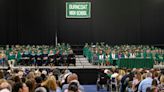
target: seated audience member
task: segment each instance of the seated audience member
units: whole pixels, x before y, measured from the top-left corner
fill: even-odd
[[[151,92],[158,92],[158,84],[156,79],[153,79],[151,88]]]
[[[69,71],[71,70],[64,69],[62,72],[62,73],[59,77],[59,82],[60,80],[62,85],[69,83],[67,81],[68,76],[73,73]]]
[[[106,69],[105,68],[104,72],[110,80],[112,73],[110,70]],[[100,72],[101,72],[101,71],[100,70]]]
[[[50,92],[61,92],[61,90],[59,86],[58,88],[57,82],[54,76],[52,74],[51,77],[50,75],[46,81],[42,83],[42,86],[44,86],[49,89]]]
[[[79,83],[77,74],[73,73],[74,74],[70,74],[67,79],[67,81],[68,83],[63,85],[62,88],[62,92],[63,92],[67,89],[68,89],[70,83],[72,82],[76,82],[79,86],[78,87],[81,92],[85,92],[84,91],[83,85],[82,87]]]
[[[111,78],[117,78],[119,75],[116,69],[111,76]]]
[[[132,88],[134,92],[138,92],[138,87],[141,81],[141,73],[139,72],[137,72],[134,76],[132,84]]]
[[[142,92],[140,91],[145,92],[147,91],[145,90],[149,87],[151,87],[153,79],[152,78],[152,73],[148,72],[147,74],[147,78],[141,81],[141,83],[139,85],[138,91]]]
[[[71,82],[68,87],[69,88],[64,91],[65,92],[81,92],[81,90],[79,90],[78,85],[76,82]]]
[[[35,88],[40,87],[42,82],[42,77],[38,76],[36,78],[35,76],[36,85],[35,83]]]
[[[117,77],[118,82],[119,84],[121,80],[124,75],[126,74],[124,70],[120,69]]]
[[[121,80],[121,87],[120,92],[125,92],[126,88],[127,87],[129,82],[133,80],[134,74],[133,73],[129,73],[129,74],[124,75]]]
[[[160,79],[160,83],[159,86],[158,84],[159,92],[164,92],[164,75],[161,75]]]
[[[156,79],[158,85],[159,83],[159,79],[158,81],[159,75],[157,71],[155,71],[153,72],[154,76],[153,75],[154,79]]]
[[[2,79],[0,79],[0,89],[1,91],[0,92],[11,92],[12,91],[12,87],[6,80]]]
[[[31,80],[35,79],[35,75],[34,72],[29,72],[28,76],[27,74],[27,79]]]
[[[20,80],[19,76],[15,76],[14,78],[14,82],[21,82],[21,78]]]
[[[0,91],[1,92],[12,92],[7,89],[3,89],[1,90]]]
[[[13,87],[12,92],[29,92],[29,89],[25,83],[18,82],[14,84]]]
[[[34,92],[35,86],[35,81],[33,80],[29,80],[25,82],[27,83],[26,84],[29,89],[29,92]]]
[[[151,87],[147,87],[146,90],[146,92],[152,92],[151,89]]]
[[[49,90],[44,87],[40,87],[36,88],[34,92],[49,92]]]
[[[132,82],[131,80],[128,84],[128,86],[126,88],[126,92],[134,92],[132,88]]]
[[[60,70],[57,68],[53,69],[52,69],[50,73],[52,73],[52,75],[54,75],[57,81],[58,79],[59,81],[59,76],[61,75]]]

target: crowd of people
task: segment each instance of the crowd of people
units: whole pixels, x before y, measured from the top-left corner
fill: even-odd
[[[111,82],[113,78],[115,79],[114,84],[115,88],[119,90],[116,90],[116,92],[164,92],[164,71],[159,69],[141,69],[143,68],[137,69],[117,69],[114,67],[111,69],[104,69],[100,72],[103,72],[110,81],[109,85],[113,85],[112,84]],[[100,81],[100,80],[101,79],[97,80]]]
[[[70,72],[68,69],[58,70],[60,69],[25,69],[21,68],[17,69],[8,68],[7,70],[0,70],[0,92],[84,92],[84,90],[83,86],[81,86],[78,80],[78,75],[75,73]]]
[[[96,64],[107,65],[111,65],[113,64],[113,60],[121,59],[126,58],[148,58],[153,59],[155,64],[162,64],[163,66],[164,62],[164,51],[163,49],[152,46],[146,45],[115,45],[111,46],[107,44],[104,44],[103,42],[101,43],[97,43],[95,44],[91,43],[90,46],[87,42],[85,45],[83,49],[83,53],[91,63],[95,64],[98,63]]]
[[[9,68],[6,70],[0,70],[0,92],[85,92],[84,86],[80,84],[78,77],[79,75],[76,74],[67,69],[64,69],[60,70],[55,68],[53,69],[26,69],[22,68],[16,69]],[[132,68],[134,69],[118,69],[114,67],[110,68],[112,69],[103,69],[97,72],[101,72],[104,73],[109,80],[114,78],[116,83],[114,86],[117,86],[114,88],[118,88],[119,89],[115,91],[118,92],[164,92],[164,71],[159,69],[141,69],[143,68],[138,69]],[[113,84],[109,81],[109,86]],[[97,81],[101,81],[99,78]],[[112,89],[112,86],[111,87],[110,89]]]
[[[57,44],[57,46],[41,45],[31,45],[33,46],[27,45],[14,45],[8,46],[10,45],[2,46],[0,48],[0,65],[10,65],[8,66],[13,67],[15,65],[33,66],[51,65],[51,66],[55,65],[56,66],[68,65],[72,63],[72,64],[76,65],[75,56],[72,49],[71,48],[69,44],[61,43],[63,44]]]

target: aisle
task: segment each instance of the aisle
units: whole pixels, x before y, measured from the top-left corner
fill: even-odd
[[[96,89],[96,85],[81,85],[84,87],[85,91],[86,92],[106,92],[108,91],[104,88],[105,89],[100,89],[100,91],[97,91]]]

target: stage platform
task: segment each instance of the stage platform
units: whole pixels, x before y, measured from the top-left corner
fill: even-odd
[[[88,61],[83,55],[76,55],[76,66],[71,65],[67,67],[68,66],[51,66],[53,67],[47,66],[38,66],[40,67],[36,66],[38,67],[32,66],[16,66],[12,68],[17,69],[15,68],[19,69],[17,68],[30,69],[53,69],[58,68],[60,70],[64,69],[68,69],[72,72],[77,74],[79,78],[78,78],[81,84],[87,85],[90,84],[94,84],[95,86],[97,79],[98,71],[101,69],[107,68],[111,68],[114,66],[103,66],[93,65],[90,63]],[[154,65],[154,68],[164,69],[164,65]],[[5,66],[0,66],[0,69],[6,69],[9,67]],[[117,69],[117,66],[116,67]]]
[[[17,68],[23,68],[27,69],[25,68],[32,69],[39,69],[37,68],[41,69],[50,68],[51,69],[55,68],[62,69],[102,69],[107,68],[111,68],[114,66],[105,66],[93,65],[90,63],[89,62],[87,59],[88,58],[86,58],[82,55],[76,55],[76,66],[72,65],[68,66],[17,66],[13,67],[14,69]],[[164,69],[164,65],[154,65],[154,68]],[[7,66],[0,66],[0,69],[6,69],[9,67]],[[116,68],[118,67],[116,66],[115,66]]]

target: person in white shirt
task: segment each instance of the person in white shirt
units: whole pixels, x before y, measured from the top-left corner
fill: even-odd
[[[136,58],[136,55],[134,51],[133,50],[130,54],[129,58]]]
[[[99,52],[99,62],[101,65],[105,65],[105,56],[102,51],[101,49]]]
[[[147,78],[141,81],[140,85],[139,83],[138,91],[140,92],[143,91],[141,92],[146,92],[146,89],[150,87],[151,87],[153,79],[152,78],[152,73],[148,72],[147,74]]]
[[[116,55],[114,50],[112,53],[112,59],[116,59]]]

